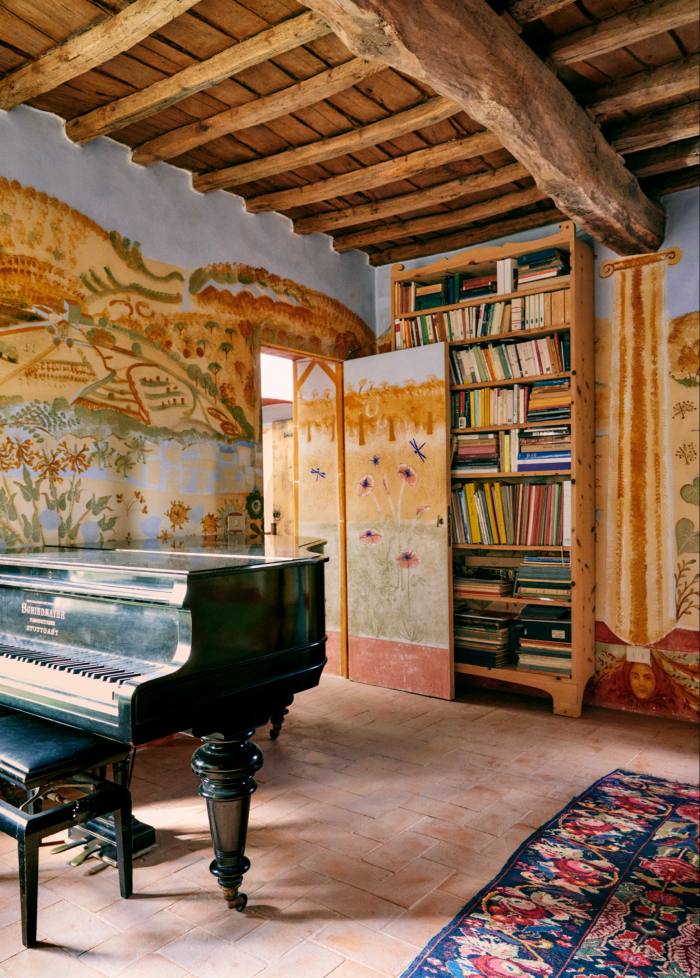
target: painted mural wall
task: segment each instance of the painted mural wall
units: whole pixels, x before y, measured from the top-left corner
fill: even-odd
[[[669,215],[665,250],[676,249],[672,260],[627,262],[599,272],[618,257],[596,244],[596,479],[597,539],[596,674],[588,690],[587,700],[598,705],[694,720],[700,719],[699,611],[700,601],[700,513],[699,444],[700,392],[699,199],[696,191],[686,191],[664,199]],[[375,305],[380,349],[388,349],[390,337],[382,332],[390,317],[390,269],[378,269]],[[538,228],[507,240],[528,240],[548,232]],[[438,256],[406,263],[406,267],[418,267]]]
[[[163,165],[157,175],[128,163],[125,148],[102,139],[87,153],[64,139],[57,119],[30,110],[18,110],[0,117],[0,139],[3,149],[0,177],[0,546],[51,543],[93,543],[119,538],[173,540],[193,533],[210,540],[223,533],[229,513],[254,537],[262,531],[262,476],[258,353],[262,342],[340,357],[374,349],[374,335],[358,314],[327,293],[252,263],[227,260],[231,255],[260,254],[262,241],[269,251],[282,227],[269,228],[246,214],[247,236],[222,235],[221,213],[230,219],[242,204],[230,195],[220,195],[216,216],[209,201],[183,186],[185,174]],[[62,187],[70,200],[82,199],[85,210],[44,191]],[[158,247],[151,254],[134,237],[134,227]],[[336,268],[327,281],[336,293],[346,281]],[[280,235],[277,239],[280,262],[288,265]],[[119,212],[119,226],[100,222]],[[317,278],[322,256],[308,267]],[[37,186],[12,176],[35,176]],[[124,190],[122,200],[114,200],[114,187]]]

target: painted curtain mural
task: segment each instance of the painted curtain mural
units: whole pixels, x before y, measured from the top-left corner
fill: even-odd
[[[127,537],[172,539],[193,532],[211,539],[223,530],[226,515],[237,512],[252,536],[260,532],[262,512],[258,352],[261,341],[340,356],[374,349],[374,335],[355,314],[331,298],[260,268],[226,262],[188,270],[142,255],[140,247],[117,231],[108,231],[60,201],[21,184],[0,178],[0,546],[48,542],[72,544]]]
[[[446,389],[444,344],[353,360],[345,363],[345,437],[348,591],[348,656],[351,679],[444,697],[453,695],[453,668],[450,650],[449,566],[446,511]]]
[[[325,566],[325,587],[328,670],[336,674],[345,673],[345,630],[344,609],[345,595],[344,564],[345,560],[344,517],[341,507],[344,482],[341,417],[343,372],[342,364],[312,359],[302,359],[294,361],[294,394],[295,460],[297,531],[301,536],[321,538],[326,541],[324,552],[329,558]]]
[[[700,605],[700,481],[698,473],[698,395],[700,388],[700,340],[698,311],[668,317],[667,277],[683,268],[683,256],[679,248],[657,254],[610,262],[601,267],[601,276],[612,279],[612,316],[596,321],[596,365],[597,573],[596,674],[589,699],[601,705],[697,720],[699,716],[698,609]],[[685,272],[697,276],[697,268]]]

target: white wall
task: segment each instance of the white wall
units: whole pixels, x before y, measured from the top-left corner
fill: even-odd
[[[374,273],[363,252],[334,253],[328,235],[299,236],[293,233],[291,221],[277,214],[247,214],[242,198],[218,190],[206,195],[192,191],[190,174],[163,162],[148,168],[131,163],[129,148],[103,137],[81,147],[71,142],[65,135],[61,118],[23,106],[7,113],[0,113],[0,175],[56,197],[108,229],[114,229],[141,244],[143,255],[191,269],[214,262],[244,262],[294,280],[338,299],[374,327]]]

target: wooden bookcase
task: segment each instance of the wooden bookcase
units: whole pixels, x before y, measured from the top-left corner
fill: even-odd
[[[410,320],[435,313],[512,300],[527,295],[566,290],[568,322],[552,322],[543,327],[513,330],[459,341],[435,333],[421,338],[434,343],[444,339],[449,372],[449,356],[455,348],[465,349],[491,343],[516,343],[566,332],[569,338],[569,371],[511,380],[494,380],[450,386],[450,391],[508,387],[516,383],[529,388],[534,382],[559,376],[570,378],[571,415],[569,421],[544,421],[543,426],[570,424],[571,471],[522,472],[456,475],[451,471],[451,453],[447,458],[448,484],[498,482],[512,484],[571,481],[571,510],[570,543],[566,546],[546,546],[450,542],[450,561],[468,562],[470,568],[517,567],[524,555],[568,554],[572,584],[570,601],[507,596],[469,601],[476,610],[518,610],[522,604],[571,607],[571,676],[529,670],[516,665],[499,668],[455,662],[456,674],[476,676],[545,691],[552,696],[555,714],[579,717],[585,687],[594,670],[594,446],[593,253],[587,244],[576,237],[574,224],[565,221],[556,233],[526,242],[474,248],[411,270],[396,264],[392,270],[392,307],[395,348],[398,329]],[[494,273],[498,259],[513,259],[545,249],[557,249],[569,255],[569,273],[509,292],[455,302],[415,312],[399,311],[396,303],[406,304],[406,286],[430,285],[456,273],[473,278]],[[453,435],[478,432],[507,432],[536,427],[537,423],[523,419],[517,423],[453,429]],[[452,621],[452,600],[448,612]],[[422,341],[408,345],[427,345]]]

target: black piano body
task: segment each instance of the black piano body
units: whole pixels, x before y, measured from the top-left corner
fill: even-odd
[[[191,730],[205,742],[195,753],[192,766],[201,779],[200,792],[207,801],[216,857],[212,866],[230,905],[242,909],[246,899],[237,891],[248,864],[244,851],[249,802],[263,755],[249,740],[256,728],[281,715],[297,693],[317,685],[325,662],[324,557],[307,546],[290,546],[278,538],[267,538],[264,545],[196,547],[184,540],[177,549],[158,542],[118,544],[96,549],[47,547],[0,553],[0,704],[137,745],[177,731]]]

